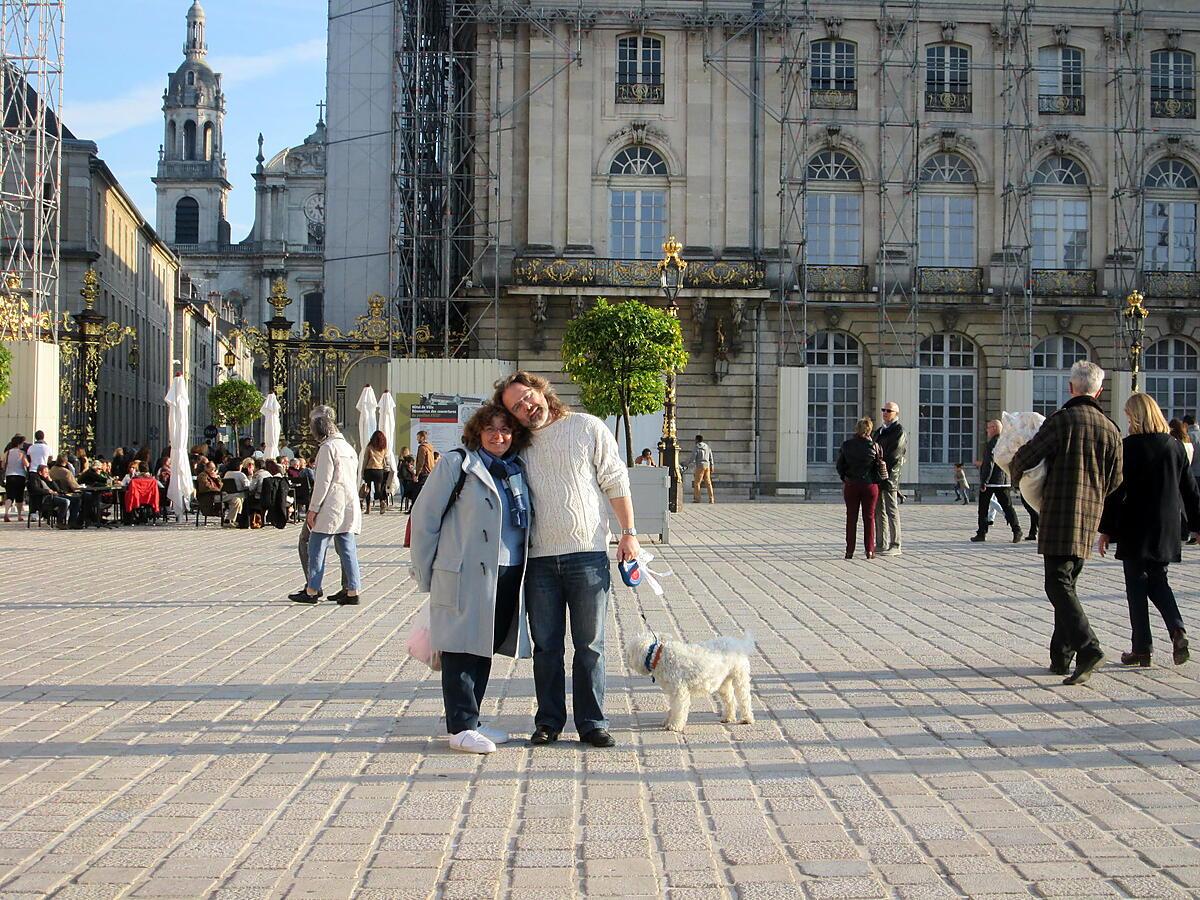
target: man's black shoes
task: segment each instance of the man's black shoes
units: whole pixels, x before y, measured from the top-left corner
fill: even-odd
[[[986,541],[986,535],[983,533],[977,533],[970,538],[971,542],[982,542]]]
[[[318,592],[315,594],[309,594],[305,588],[293,593],[288,595],[288,599],[294,602],[300,603],[313,604],[317,603],[323,595],[323,592]]]
[[[538,725],[529,740],[531,745],[547,745],[555,742],[559,739],[560,732],[551,730],[544,726]]]
[[[580,737],[580,742],[589,744],[594,747],[601,748],[610,748],[615,746],[615,740],[607,730],[603,728],[597,728]]]
[[[1088,681],[1094,671],[1104,659],[1104,653],[1098,649],[1083,649],[1078,652],[1076,660],[1076,667],[1073,673],[1062,682],[1066,685],[1082,684]]]

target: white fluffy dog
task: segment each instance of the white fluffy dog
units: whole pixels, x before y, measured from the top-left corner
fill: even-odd
[[[672,731],[683,731],[687,723],[692,695],[696,694],[719,695],[722,707],[722,722],[754,723],[754,718],[751,705],[749,655],[755,648],[753,636],[748,632],[743,638],[720,637],[698,644],[672,639],[662,639],[643,633],[626,644],[626,661],[632,671],[651,676],[660,682],[669,699],[669,708],[665,728]]]

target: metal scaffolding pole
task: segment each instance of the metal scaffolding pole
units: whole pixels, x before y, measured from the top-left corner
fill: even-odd
[[[1108,261],[1111,267],[1111,281],[1119,303],[1127,294],[1141,286],[1143,265],[1143,170],[1144,154],[1145,82],[1142,56],[1143,40],[1143,13],[1140,0],[1114,0],[1112,30],[1107,34],[1113,103],[1113,248]],[[1119,343],[1122,330],[1119,317],[1116,323]]]
[[[878,185],[881,239],[877,260],[879,351],[881,365],[914,365],[916,361],[917,325],[919,308],[917,220],[920,121],[918,112],[920,63],[918,33],[920,18],[920,0],[905,2],[880,1],[879,15],[879,115],[878,122],[879,176]]]
[[[34,337],[41,338],[44,327],[52,329],[51,337],[57,342],[60,239],[62,125],[58,113],[62,109],[65,0],[0,0],[0,100],[2,116],[0,139],[0,259],[0,294],[28,304],[34,323]]]
[[[812,14],[808,0],[799,0],[790,4],[784,0],[781,11],[785,25],[783,35],[783,56],[780,67],[782,97],[780,107],[780,231],[779,256],[779,364],[783,365],[791,352],[797,353],[799,364],[803,365],[806,357],[808,306],[808,288],[806,212],[809,134],[810,86],[809,60],[811,37]],[[798,303],[791,298],[798,288],[799,322],[794,308]]]

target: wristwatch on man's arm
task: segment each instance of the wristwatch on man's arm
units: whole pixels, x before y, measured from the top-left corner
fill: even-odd
[[[638,534],[636,528],[622,528],[621,533],[624,536],[637,536]]]

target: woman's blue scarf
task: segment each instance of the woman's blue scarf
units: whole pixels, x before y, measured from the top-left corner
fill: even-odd
[[[499,458],[481,448],[479,454],[490,474],[502,484],[510,502],[511,525],[518,528],[527,528],[529,524],[529,507],[523,471],[516,458]]]

